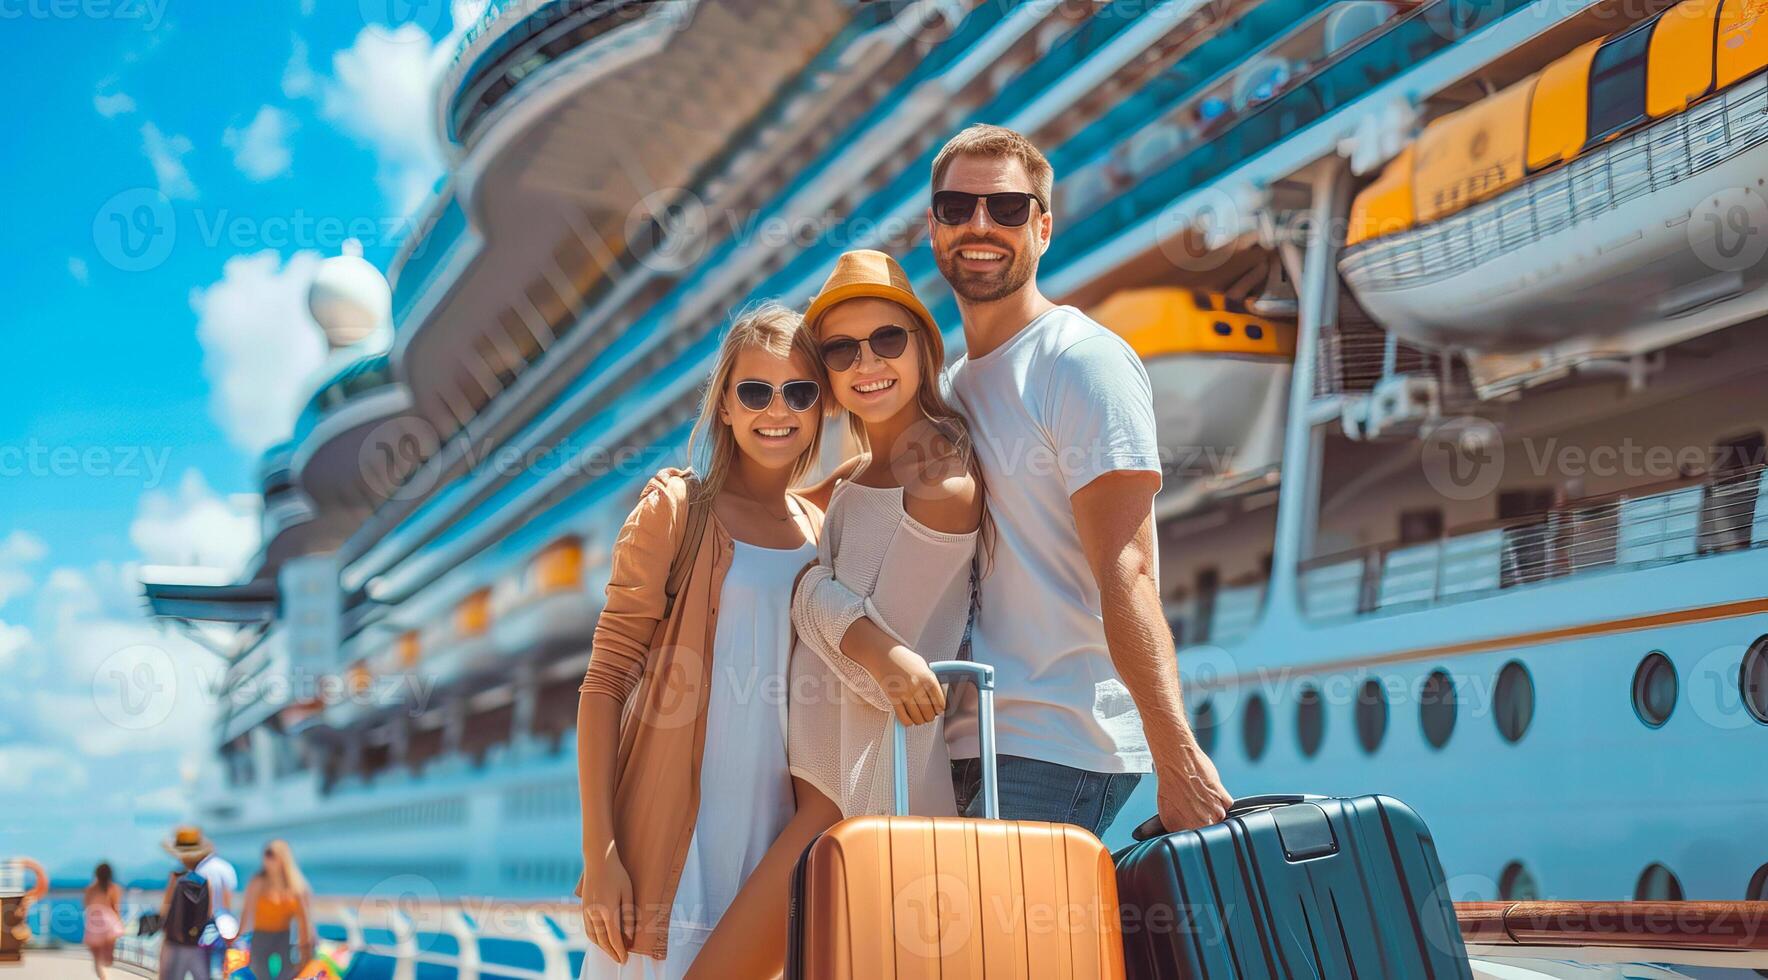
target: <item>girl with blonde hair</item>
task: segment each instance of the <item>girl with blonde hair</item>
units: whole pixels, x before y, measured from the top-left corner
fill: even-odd
[[[311,891],[288,844],[280,839],[273,839],[265,846],[261,866],[247,884],[240,934],[250,933],[250,968],[256,980],[277,980],[297,976],[313,956],[316,936],[311,914]],[[299,958],[291,957],[291,945],[299,945]],[[291,925],[296,939],[291,943]]]
[[[792,611],[798,637],[791,664],[788,756],[801,806],[829,822],[812,830],[809,817],[777,840],[762,863],[790,868],[813,837],[837,818],[894,812],[890,727],[892,714],[909,727],[910,813],[927,816],[956,815],[951,768],[943,737],[944,692],[928,663],[957,658],[969,616],[973,575],[987,570],[977,545],[988,540],[982,483],[974,465],[967,425],[941,389],[944,349],[938,328],[896,261],[881,251],[857,250],[844,253],[805,316],[828,376],[830,397],[849,417],[850,430],[862,453],[837,469],[811,496],[826,501],[828,514],[815,565],[796,583]],[[784,968],[789,876],[754,876],[711,940],[690,979],[771,977]]]
[[[585,957],[581,980],[680,980],[748,878],[786,874],[762,859],[775,839],[813,836],[832,820],[809,789],[788,774],[785,683],[791,649],[790,597],[794,580],[815,559],[822,509],[792,489],[816,463],[822,430],[824,376],[815,347],[798,313],[770,302],[740,315],[723,339],[690,443],[694,470],[664,468],[650,480],[614,542],[605,600],[579,700],[578,749],[585,873],[578,887],[586,932],[598,950]]]

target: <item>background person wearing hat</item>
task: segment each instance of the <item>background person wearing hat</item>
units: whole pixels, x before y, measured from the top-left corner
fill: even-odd
[[[183,863],[184,869],[170,874],[160,907],[163,934],[159,966],[160,980],[208,980],[213,975],[212,948],[224,950],[230,931],[228,927],[231,892],[226,876],[233,873],[232,866],[214,855],[214,846],[197,826],[179,826],[162,844],[166,851]]]

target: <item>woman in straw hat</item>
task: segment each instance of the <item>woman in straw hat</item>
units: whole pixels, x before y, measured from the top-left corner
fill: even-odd
[[[817,562],[794,587],[793,620],[799,634],[793,654],[788,718],[790,771],[801,786],[810,786],[845,817],[893,812],[893,781],[889,758],[891,715],[909,727],[910,812],[921,816],[957,814],[940,719],[945,707],[945,693],[927,663],[958,656],[972,599],[978,540],[986,540],[983,490],[965,421],[948,401],[940,383],[945,354],[940,331],[895,259],[876,250],[847,251],[805,313],[807,326],[814,332],[833,399],[848,416],[850,436],[862,451],[833,477]],[[783,968],[789,872],[808,839],[781,837],[706,945],[689,978],[774,976]]]

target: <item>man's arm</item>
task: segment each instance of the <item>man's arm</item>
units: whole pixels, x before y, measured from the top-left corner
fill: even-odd
[[[1158,472],[1119,469],[1105,473],[1074,492],[1070,499],[1083,550],[1100,591],[1105,636],[1111,659],[1138,708],[1153,758],[1158,785],[1159,814],[1167,831],[1205,826],[1222,820],[1231,801],[1212,762],[1197,743],[1183,708],[1174,646],[1158,594],[1152,504],[1161,482]]]

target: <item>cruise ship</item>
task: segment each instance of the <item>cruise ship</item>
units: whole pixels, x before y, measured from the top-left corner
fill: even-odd
[[[288,839],[321,893],[441,901],[473,896],[566,901],[580,868],[573,720],[615,531],[655,467],[680,461],[710,355],[733,310],[762,297],[803,305],[844,248],[879,247],[898,255],[959,354],[962,327],[923,234],[931,157],[950,134],[977,120],[1018,128],[1044,147],[1056,170],[1054,242],[1041,263],[1044,290],[1126,336],[1148,363],[1168,467],[1158,503],[1160,571],[1189,711],[1232,792],[1390,793],[1429,821],[1457,901],[1768,898],[1768,485],[1763,482],[1768,295],[1768,29],[1761,0],[552,0],[494,4],[462,39],[433,101],[449,171],[387,270],[346,255],[327,261],[312,294],[334,361],[286,440],[262,458],[263,548],[236,582],[161,572],[143,583],[150,614],[169,623],[235,626],[199,818],[224,853],[252,856],[269,837]],[[1106,838],[1115,847],[1155,808],[1147,779]]]

